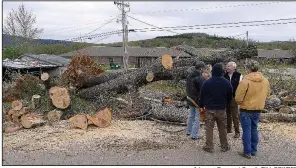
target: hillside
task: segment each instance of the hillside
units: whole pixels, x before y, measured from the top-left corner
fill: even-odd
[[[162,36],[151,39],[136,41],[131,41],[127,44],[130,46],[153,47],[170,47],[183,44],[190,45],[199,48],[234,48],[241,47],[246,45],[246,41],[231,38],[227,37],[223,37],[214,35],[210,35],[203,33],[188,33],[179,35],[171,36]],[[264,49],[282,49],[284,50],[295,49],[296,45],[295,41],[272,42],[255,42],[252,40],[250,40],[249,44],[253,44],[257,45],[257,48]],[[100,45],[109,46],[122,46],[122,43],[113,43],[109,44],[102,44]]]
[[[8,58],[12,59],[20,56],[25,53],[42,54],[52,54],[57,55],[68,52],[83,48],[89,46],[94,45],[96,44],[88,43],[83,43],[67,41],[48,39],[35,39],[31,42],[27,44],[22,43],[23,39],[20,37],[14,37],[4,34],[2,34],[3,41],[3,47],[2,51],[3,55],[3,59]]]
[[[181,35],[169,36],[162,36],[151,39],[135,41],[131,41],[127,44],[130,46],[151,47],[171,47],[184,44],[196,47],[197,48],[240,48],[246,46],[246,41],[231,38],[205,34],[206,33],[186,33]],[[46,39],[37,39],[33,40],[32,44],[24,45],[16,45],[12,43],[12,38],[6,35],[2,35],[3,39],[3,47],[5,48],[3,51],[3,58],[15,58],[25,53],[44,54],[53,54],[57,55],[68,52],[83,48],[89,46],[93,45],[97,45],[121,47],[123,43],[119,42],[117,43],[101,44],[83,43]],[[275,49],[292,50],[296,50],[296,41],[287,41],[279,42],[281,41],[269,42],[255,42],[250,40],[249,44],[254,44],[260,49]]]

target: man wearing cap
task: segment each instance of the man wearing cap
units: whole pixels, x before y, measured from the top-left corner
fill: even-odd
[[[201,108],[205,108],[205,115],[206,137],[206,142],[203,148],[204,151],[212,153],[214,148],[213,143],[213,130],[216,121],[218,129],[221,147],[221,152],[225,152],[231,149],[230,148],[227,139],[227,135],[225,127],[226,109],[226,105],[231,101],[232,95],[232,87],[230,82],[223,77],[224,71],[223,64],[219,63],[213,66],[212,71],[212,77],[206,81],[204,83],[202,87],[200,97],[199,104]]]
[[[191,69],[186,81],[186,88],[187,96],[191,99],[196,103],[198,103],[200,92],[203,80],[202,76],[201,75],[205,69],[206,67],[205,63],[201,61],[196,64],[195,68]],[[187,124],[187,133],[186,133],[189,137],[190,135],[192,139],[195,140],[200,138],[199,134],[200,122],[200,112],[198,108],[194,106],[194,104],[192,102],[188,101],[189,109],[190,107],[190,112]]]
[[[227,80],[231,82],[233,89],[233,97],[231,101],[227,106],[226,112],[227,116],[227,133],[231,133],[232,131],[232,122],[233,122],[235,133],[234,138],[238,138],[240,137],[239,120],[239,112],[238,105],[235,101],[235,93],[240,81],[242,80],[242,74],[236,71],[236,66],[237,66],[235,62],[229,62],[226,67],[226,72],[227,72],[224,76]]]
[[[244,157],[249,159],[253,156],[256,156],[258,148],[258,125],[260,117],[260,113],[263,109],[265,105],[265,101],[270,94],[270,86],[269,81],[265,78],[261,72],[258,72],[259,68],[259,63],[253,60],[249,60],[251,61],[246,62],[247,75],[243,79],[238,86],[235,96],[235,100],[240,106],[240,120],[243,132],[242,136],[243,146],[243,152],[239,152],[240,155]]]

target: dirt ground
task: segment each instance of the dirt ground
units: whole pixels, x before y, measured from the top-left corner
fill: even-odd
[[[221,165],[225,164],[232,165],[284,165],[295,165],[296,147],[296,124],[278,123],[260,123],[260,139],[258,156],[252,159],[252,161],[242,158],[237,155],[237,151],[242,149],[241,139],[232,139],[233,134],[228,134],[228,138],[232,149],[225,153],[220,152],[218,133],[215,127],[214,135],[215,149],[215,154],[204,153],[201,149],[204,143],[205,139],[194,141],[185,135],[185,126],[175,126],[157,123],[153,121],[140,120],[134,121],[114,120],[110,127],[105,128],[89,127],[88,130],[70,129],[66,121],[62,121],[51,126],[47,125],[38,128],[22,130],[13,133],[3,134],[3,165],[106,165],[207,165]],[[201,129],[201,135],[205,135],[203,126]]]

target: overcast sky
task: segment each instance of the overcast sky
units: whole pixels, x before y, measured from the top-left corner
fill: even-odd
[[[140,2],[130,1],[130,11],[128,15],[148,23],[159,27],[172,26],[185,26],[205,24],[214,24],[234,22],[279,19],[292,18],[296,18],[296,2],[287,2],[263,4],[268,2],[262,1],[242,2],[214,2],[198,2],[182,1],[178,2],[168,1],[163,2],[155,1],[142,1]],[[98,28],[114,17],[118,16],[121,12],[112,1],[102,1],[98,2],[92,1],[85,2],[69,1],[56,2],[36,1],[23,1],[24,5],[36,15],[37,19],[37,27],[45,29],[40,38],[63,40],[82,36]],[[285,40],[296,39],[295,22],[294,24],[274,25],[270,26],[225,28],[202,29],[192,30],[176,30],[175,32],[181,33],[196,32],[202,32],[210,34],[216,34],[220,36],[235,36],[249,31],[249,38],[261,41],[281,41]],[[153,38],[157,36],[174,35],[174,33],[163,31],[159,32],[129,32],[129,41]],[[98,34],[116,30],[120,30],[122,25],[115,20],[91,34]],[[123,36],[115,34],[108,37],[99,37],[86,42],[95,42],[103,38],[99,43],[120,42]],[[6,15],[11,9],[15,9],[23,2],[19,1],[12,1],[14,2],[3,1],[3,10],[4,24]],[[152,27],[140,22],[128,18],[129,25],[129,29],[144,28]],[[246,5],[248,6],[224,7],[231,5]],[[201,9],[195,10],[175,11],[184,9]],[[245,36],[239,36],[236,38],[245,38]],[[166,10],[168,12],[156,12]],[[249,5],[251,4],[259,4],[257,5]],[[148,12],[154,12],[156,13],[146,13]],[[296,19],[292,21],[296,22]]]

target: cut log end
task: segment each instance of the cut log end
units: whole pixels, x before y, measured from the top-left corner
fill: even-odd
[[[164,68],[168,70],[171,70],[173,67],[173,60],[171,56],[167,54],[166,54],[162,56],[161,62]]]
[[[42,73],[41,76],[41,80],[43,81],[47,81],[49,78],[49,74],[47,73]]]
[[[70,104],[70,96],[69,92],[66,88],[56,87],[52,87],[49,92],[50,93],[50,97],[52,101],[52,104],[57,108],[62,109],[66,109]]]
[[[23,106],[22,102],[18,100],[16,100],[12,102],[12,109],[15,110],[21,110]]]
[[[77,114],[79,115],[76,115],[70,118],[69,120],[70,124],[70,128],[78,128],[86,130],[88,126],[88,123],[86,115],[81,114]]]
[[[149,72],[146,77],[146,81],[151,82],[153,81],[154,77],[153,73]]]
[[[49,111],[47,114],[47,118],[49,122],[56,122],[60,121],[62,114],[62,112],[57,110],[52,110],[54,111]]]
[[[32,128],[38,126],[39,126],[45,123],[46,122],[42,119],[41,118],[39,115],[33,114],[25,114],[27,115],[23,115],[21,118],[21,123],[23,127],[29,129],[27,128]]]

